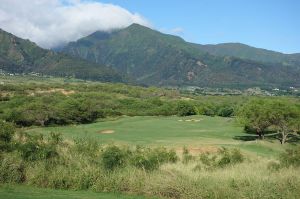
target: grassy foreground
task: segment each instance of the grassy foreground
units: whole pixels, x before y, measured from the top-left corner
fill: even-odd
[[[271,199],[299,199],[300,193],[300,169],[297,165],[298,157],[294,158],[295,166],[282,164],[277,158],[278,153],[284,149],[277,140],[268,140],[260,142],[252,141],[242,141],[234,138],[238,136],[248,136],[232,119],[226,118],[197,116],[189,117],[127,117],[85,125],[28,129],[31,134],[60,132],[68,139],[60,140],[52,136],[52,140],[21,137],[16,137],[16,141],[20,146],[14,151],[3,153],[0,163],[0,183],[19,183],[25,185],[64,190],[85,190],[89,198],[93,198],[98,192],[119,193],[175,199]],[[166,161],[170,156],[166,156],[166,152],[154,150],[155,147],[165,146],[176,149],[183,144],[188,147],[190,153],[179,153],[175,161]],[[222,146],[243,149],[241,158],[237,153],[220,153],[213,150]],[[65,194],[68,199],[76,195],[80,198],[84,198],[84,192],[49,191],[50,194]],[[11,196],[7,190],[0,192],[6,198],[19,198],[18,194],[23,190],[22,186],[14,188]],[[133,145],[141,143],[154,149],[142,149]],[[115,194],[100,194],[99,197],[112,198]],[[110,141],[114,141],[117,145],[111,146]],[[83,139],[72,141],[72,137]],[[264,156],[257,156],[253,153],[261,154]],[[193,153],[196,148],[199,153]],[[285,147],[292,147],[288,143]],[[200,152],[210,152],[208,154]],[[157,162],[158,166],[154,167]]]
[[[7,199],[146,199],[146,197],[138,196],[129,196],[117,194],[103,193],[98,193],[87,191],[74,191],[47,189],[37,188],[21,185],[7,185],[3,184],[5,185],[0,185],[0,198]]]
[[[259,141],[255,140],[255,135],[244,134],[242,127],[237,124],[233,118],[201,116],[177,117],[178,116],[161,117],[137,116],[135,117],[122,117],[118,119],[106,120],[95,123],[83,125],[73,125],[60,127],[33,128],[26,131],[35,134],[48,134],[51,132],[61,133],[66,138],[89,138],[97,140],[101,143],[110,143],[112,142],[121,144],[138,145],[159,146],[170,147],[180,149],[185,145],[193,151],[213,150],[220,146],[231,147],[236,147],[248,152],[254,153],[260,155],[270,156],[275,155],[284,150],[277,140]],[[252,137],[252,141],[242,141],[243,138]]]

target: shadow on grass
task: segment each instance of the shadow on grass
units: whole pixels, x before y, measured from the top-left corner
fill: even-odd
[[[256,135],[247,135],[243,136],[236,136],[232,139],[238,140],[245,141],[253,141],[257,139],[258,139],[260,138]]]
[[[264,139],[266,141],[272,142],[277,141],[281,142],[281,138],[279,134],[271,131],[267,132],[265,132]],[[260,139],[258,135],[250,133],[247,133],[247,135],[237,136],[236,136],[232,139],[243,141],[251,141],[258,140]],[[291,134],[293,135],[289,135],[287,141],[286,141],[287,143],[296,144],[300,144],[300,135],[298,134],[299,135]]]
[[[295,145],[298,144],[300,144],[300,135],[290,135],[288,138],[287,142]]]

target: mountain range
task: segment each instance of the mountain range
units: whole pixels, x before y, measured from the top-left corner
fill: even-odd
[[[0,67],[5,70],[18,72],[31,71],[61,76],[72,75],[78,78],[106,81],[126,81],[131,78],[136,84],[162,86],[192,86],[245,88],[257,86],[262,87],[300,87],[300,54],[286,54],[253,47],[237,43],[231,43],[212,45],[203,45],[186,42],[180,37],[161,33],[157,31],[137,24],[133,24],[126,28],[109,32],[96,31],[90,35],[68,44],[56,52],[42,49],[30,41],[18,38],[4,31],[0,31]]]
[[[43,49],[38,46],[34,43],[30,41],[19,38],[5,31],[0,29],[0,69],[6,72],[13,73],[29,73],[33,72],[48,75],[63,77],[70,76],[81,79],[85,79],[101,81],[123,82],[127,81],[125,77],[111,68],[103,65],[90,62],[83,59],[77,58],[72,57],[64,54],[55,52],[50,50]]]
[[[165,86],[176,86],[187,85],[215,87],[230,87],[275,86],[299,86],[300,74],[300,64],[299,54],[289,55],[255,48],[240,44],[204,45],[189,43],[178,37],[162,33],[137,24],[134,24],[124,29],[115,31],[110,33],[98,31],[75,42],[70,43],[61,50],[74,57],[80,57],[95,63],[99,63],[111,66],[121,73],[132,77],[139,83],[148,85]]]
[[[209,45],[201,45],[199,44],[197,45],[199,49],[214,55],[219,56],[229,56],[238,57],[243,59],[247,59],[260,62],[269,63],[280,63],[284,65],[291,65],[300,66],[300,53],[290,54],[285,54],[278,52],[273,51],[264,49],[256,48],[244,44],[238,43],[223,43],[225,44]]]

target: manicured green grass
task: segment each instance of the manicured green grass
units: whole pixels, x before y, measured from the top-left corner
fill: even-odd
[[[108,120],[86,125],[76,125],[61,127],[33,128],[26,131],[33,133],[39,133],[48,134],[51,132],[57,132],[62,133],[65,138],[90,138],[105,143],[110,143],[110,142],[139,145],[158,146],[164,146],[178,148],[185,146],[190,147],[221,146],[238,147],[247,151],[263,155],[270,155],[275,154],[283,149],[278,142],[272,143],[268,141],[242,141],[235,138],[242,136],[250,136],[244,133],[242,127],[237,124],[233,118],[213,117],[202,116],[180,117],[175,116],[167,117],[122,117],[118,119]],[[102,132],[111,132],[107,134]]]
[[[116,194],[106,193],[97,193],[89,191],[73,191],[61,190],[47,189],[35,188],[26,186],[16,185],[1,185],[0,183],[0,198],[3,199],[146,199],[146,197],[138,196],[133,196]]]
[[[126,142],[136,144],[148,144],[171,145],[178,144],[181,146],[185,144],[200,143],[210,143],[211,140],[215,144],[216,138],[219,144],[226,144],[234,142],[233,137],[237,135],[242,135],[242,131],[240,127],[234,125],[232,119],[216,117],[206,117],[202,116],[186,117],[178,117],[174,116],[172,117],[124,117],[119,119],[84,125],[76,125],[60,127],[37,128],[29,130],[29,132],[43,133],[58,132],[62,133],[66,138],[88,137],[107,142],[114,141]],[[106,130],[110,130],[115,132],[109,134],[100,133]],[[185,121],[195,119],[201,121]]]

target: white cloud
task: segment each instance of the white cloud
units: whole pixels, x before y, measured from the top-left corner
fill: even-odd
[[[0,0],[0,28],[12,33],[22,38],[25,38],[35,42],[39,45],[46,48],[54,47],[67,42],[76,40],[91,33],[98,30],[109,31],[113,29],[126,27],[133,23],[136,23],[147,26],[151,26],[147,20],[137,13],[132,13],[125,9],[119,6],[110,4],[106,4],[98,2],[75,0]]]
[[[184,34],[184,29],[180,27],[176,27],[174,28],[170,28],[172,29],[166,28],[162,28],[158,30],[160,31],[167,34],[176,35],[182,37],[184,37],[185,33]]]
[[[171,28],[170,33],[178,35],[182,35],[184,33],[184,29],[180,27],[177,27],[172,29]]]

